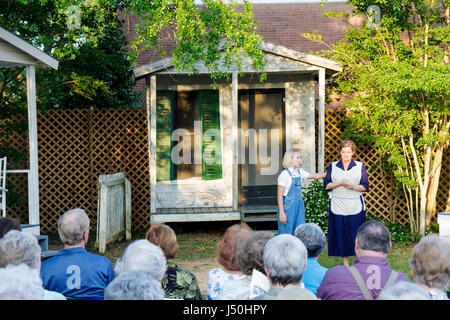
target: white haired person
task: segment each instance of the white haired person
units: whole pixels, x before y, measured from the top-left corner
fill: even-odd
[[[306,224],[299,225],[295,231],[295,236],[301,240],[306,247],[308,252],[307,268],[303,277],[302,281],[307,289],[317,295],[317,289],[320,285],[328,269],[320,265],[317,259],[326,247],[327,243],[325,234],[317,224],[313,223],[306,223]]]
[[[284,155],[282,164],[284,169],[278,177],[277,196],[277,201],[278,207],[277,211],[278,229],[278,234],[282,234],[285,233],[293,235],[295,230],[298,225],[305,223],[305,208],[302,196],[302,180],[307,179],[318,179],[325,178],[326,173],[310,173],[301,168],[302,164],[302,156],[297,150],[289,150]]]
[[[164,292],[159,281],[155,279],[149,271],[143,270],[129,270],[121,273],[108,285],[105,291],[105,300],[164,300]]]
[[[29,267],[35,269],[39,272],[41,268],[41,249],[35,236],[27,233],[15,230],[11,230],[0,239],[0,268],[4,268],[8,265],[16,265],[25,264]],[[60,293],[53,291],[44,290],[44,300],[66,300],[66,298]]]
[[[161,248],[144,239],[134,241],[128,245],[123,254],[117,261],[114,269],[117,276],[128,270],[145,270],[155,279],[160,282],[164,276],[167,268],[167,261]]]
[[[270,288],[265,294],[252,299],[255,300],[316,300],[317,298],[314,294],[302,286],[301,281],[305,271],[307,262],[307,250],[304,244],[297,238],[288,234],[281,234],[269,240],[264,247],[263,258],[265,271],[270,283]]]
[[[402,281],[396,283],[380,293],[377,300],[429,300],[431,299],[427,292],[417,284],[409,282]]]
[[[436,235],[429,235],[422,238],[415,246],[411,252],[411,255],[409,263],[411,269],[411,273],[414,278],[416,283],[424,289],[429,295],[432,300],[448,300],[448,295],[442,290],[446,287],[450,280],[450,244]]]
[[[42,281],[39,276],[39,272],[35,268],[31,268],[24,264],[14,265],[12,264],[0,269],[0,300],[44,300],[44,290],[42,286]]]
[[[111,261],[106,257],[89,253],[85,248],[88,241],[90,221],[88,216],[84,210],[78,208],[67,211],[58,220],[58,232],[64,247],[54,256],[42,262],[41,275],[45,289],[59,292],[69,299],[100,300],[104,300],[104,291],[107,286],[114,278],[114,272]]]

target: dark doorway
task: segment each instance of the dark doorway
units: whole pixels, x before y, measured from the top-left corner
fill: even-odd
[[[239,141],[239,205],[243,206],[264,205],[276,205],[277,178],[282,169],[282,158],[285,152],[285,105],[284,100],[285,94],[284,89],[251,89],[249,90],[239,90],[238,99],[240,136]]]

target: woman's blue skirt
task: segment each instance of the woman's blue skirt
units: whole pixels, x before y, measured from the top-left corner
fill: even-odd
[[[355,241],[358,228],[365,222],[365,210],[361,211],[359,214],[346,216],[344,215],[337,215],[331,212],[330,210],[328,222],[328,256],[355,256]]]

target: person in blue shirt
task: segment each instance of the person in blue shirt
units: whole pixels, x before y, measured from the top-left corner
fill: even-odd
[[[313,223],[306,223],[297,227],[295,231],[295,236],[303,242],[307,249],[308,253],[307,266],[302,281],[306,289],[317,295],[317,290],[321,283],[328,269],[320,265],[317,259],[324,250],[327,243],[325,234],[317,224]]]
[[[114,278],[114,272],[112,264],[108,258],[98,255],[92,254],[86,251],[85,246],[88,241],[90,220],[88,216],[83,209],[76,208],[68,211],[61,216],[58,220],[58,232],[64,247],[55,256],[43,261],[41,269],[41,276],[45,290],[47,290],[59,292],[69,299],[104,300],[104,290]]]

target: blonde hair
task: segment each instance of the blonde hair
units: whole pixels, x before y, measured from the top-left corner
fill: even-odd
[[[295,153],[301,154],[300,153],[298,150],[291,149],[285,152],[282,163],[282,165],[284,169],[288,168],[292,166],[292,159]]]

